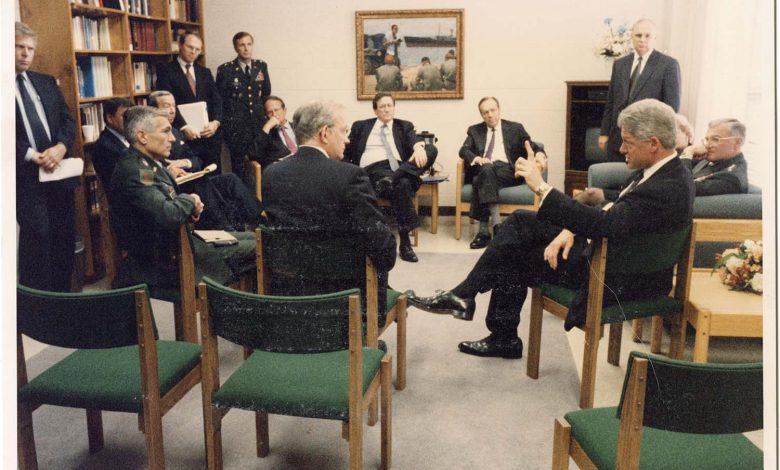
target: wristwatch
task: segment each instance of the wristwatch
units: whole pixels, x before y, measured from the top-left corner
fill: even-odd
[[[535,192],[535,194],[541,198],[545,195],[545,193],[552,189],[552,186],[547,183],[543,181],[542,182],[539,186]]]

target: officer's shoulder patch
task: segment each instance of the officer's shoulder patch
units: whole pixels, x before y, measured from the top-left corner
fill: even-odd
[[[154,181],[154,173],[152,170],[148,169],[141,169],[139,170],[140,174],[140,178],[141,182],[145,185],[152,185]]]

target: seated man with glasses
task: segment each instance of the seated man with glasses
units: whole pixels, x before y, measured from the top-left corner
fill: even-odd
[[[747,163],[741,151],[742,146],[745,142],[746,126],[736,119],[725,118],[715,120],[709,123],[706,136],[702,141],[702,145],[689,146],[682,153],[681,157],[691,157],[691,159],[682,159],[691,167],[697,196],[737,193],[746,193],[748,188]]]

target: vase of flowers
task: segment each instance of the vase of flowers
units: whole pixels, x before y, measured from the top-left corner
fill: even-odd
[[[746,240],[735,248],[727,249],[715,256],[716,263],[711,273],[717,272],[723,284],[730,286],[732,290],[746,291],[761,294],[763,290],[763,248],[762,241]]]
[[[599,43],[595,51],[595,55],[602,57],[608,61],[620,58],[632,52],[631,34],[625,23],[613,28],[613,18],[604,18],[604,32]]]

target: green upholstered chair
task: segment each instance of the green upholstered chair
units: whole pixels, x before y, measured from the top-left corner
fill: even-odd
[[[357,246],[353,236],[323,237],[321,233],[279,232],[263,226],[256,230],[257,244],[258,293],[277,295],[316,295],[358,287],[361,291],[364,310],[366,342],[368,346],[377,347],[379,338],[395,321],[396,325],[396,354],[397,366],[395,388],[402,391],[406,385],[406,372],[407,300],[406,295],[392,289],[380,288],[376,270],[372,262],[361,247]],[[374,422],[375,414],[372,410],[370,422]]]
[[[741,433],[763,429],[763,383],[761,363],[741,364],[700,364],[666,358],[633,351],[630,356],[619,406],[573,411],[555,421],[552,469],[557,470],[567,469],[570,455],[581,469],[646,469],[673,470],[708,469],[763,469],[763,452]]]
[[[679,336],[683,334],[681,327],[683,313],[688,293],[692,258],[691,225],[679,231],[667,234],[646,234],[626,240],[614,240],[608,249],[607,238],[597,242],[590,262],[591,272],[588,282],[588,300],[585,324],[581,327],[585,333],[585,341],[580,398],[580,406],[587,409],[593,407],[598,346],[602,333],[602,325],[610,324],[608,363],[618,366],[623,322],[641,318],[665,316],[671,320],[673,341],[670,356],[677,357],[681,356]],[[607,273],[628,273],[633,275],[662,271],[676,266],[677,279],[672,296],[620,302],[607,307],[603,307],[604,283]],[[538,379],[541,342],[542,316],[544,310],[565,319],[576,292],[565,287],[545,283],[532,289],[532,296],[527,376]]]
[[[516,210],[523,209],[537,211],[539,204],[539,198],[530,189],[525,183],[520,185],[499,189],[499,210],[502,215],[510,214]],[[461,236],[462,228],[461,219],[463,215],[468,215],[473,192],[473,187],[462,158],[458,158],[456,166],[455,199],[455,219],[456,223],[455,234],[455,238],[459,240]],[[543,176],[547,180],[547,169],[545,169]],[[544,145],[539,142],[536,143],[544,150]]]
[[[342,421],[342,435],[349,441],[350,469],[362,469],[362,416],[365,408],[381,392],[382,409],[381,422],[381,467],[389,469],[391,458],[391,357],[380,349],[363,346],[359,290],[355,289],[317,296],[286,297],[251,294],[222,286],[205,277],[199,288],[204,369],[204,403],[208,469],[222,469],[221,418],[232,408],[254,411],[256,415],[257,451],[259,458],[269,453],[268,413]],[[217,340],[218,336],[253,351],[241,366],[220,385]]]
[[[34,410],[45,404],[86,409],[90,454],[103,449],[103,434],[101,410],[136,413],[145,435],[150,469],[162,469],[165,465],[161,417],[201,379],[201,348],[198,344],[158,340],[145,285],[138,285],[118,290],[89,293],[51,293],[18,286],[17,291],[17,338],[19,467],[24,470],[37,468],[32,415]],[[77,350],[28,381],[22,339],[22,334],[42,343]]]

